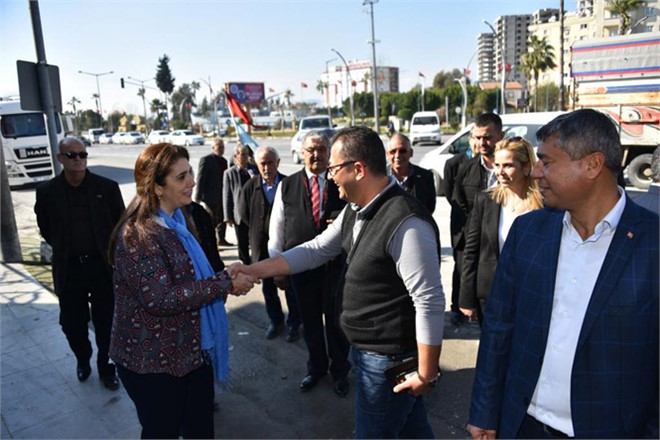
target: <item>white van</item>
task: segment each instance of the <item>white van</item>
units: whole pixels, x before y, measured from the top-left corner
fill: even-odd
[[[431,171],[434,175],[436,194],[440,196],[444,195],[443,182],[444,169],[446,161],[456,154],[463,154],[469,149],[469,136],[474,124],[472,122],[439,147],[432,150],[423,156],[418,165]],[[500,115],[503,125],[503,130],[506,136],[512,137],[516,136],[525,137],[536,149],[537,145],[536,134],[537,130],[550,121],[565,112],[538,112],[536,113],[519,113]]]
[[[409,138],[410,138],[412,145],[422,142],[427,142],[441,144],[441,131],[439,118],[436,112],[430,111],[426,111],[422,112],[417,112],[413,115],[410,126]]]

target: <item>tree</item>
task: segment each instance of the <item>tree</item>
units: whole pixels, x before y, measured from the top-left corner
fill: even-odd
[[[359,81],[363,83],[364,87],[364,92],[366,92],[368,88],[368,85],[371,80],[371,73],[369,72],[365,72],[362,79]]]
[[[613,14],[618,14],[620,18],[619,31],[619,35],[625,35],[630,28],[632,19],[631,14],[637,8],[645,4],[645,0],[609,0],[605,9]]]
[[[288,88],[284,94],[284,97],[287,103],[287,108],[290,109],[291,109],[291,100],[290,100],[294,95],[289,88]]]
[[[455,68],[450,72],[440,71],[434,76],[432,87],[441,89],[453,87],[454,83],[454,79],[462,78],[463,74],[459,69]]]
[[[74,116],[78,115],[77,114],[76,104],[78,104],[82,102],[79,100],[74,96],[73,96],[70,101],[67,102],[67,104],[71,106],[73,109]]]
[[[167,97],[173,92],[175,85],[175,80],[170,69],[169,64],[170,59],[165,53],[163,57],[159,58],[159,63],[157,69],[156,78],[156,83],[158,88],[164,93],[166,97],[165,107],[167,110]]]
[[[529,79],[533,78],[536,91],[535,94],[534,111],[537,111],[538,103],[538,80],[540,73],[544,72],[549,69],[553,69],[556,65],[554,61],[554,49],[547,41],[545,37],[539,39],[536,35],[532,35],[528,43],[528,52],[521,57],[521,67],[523,71]]]

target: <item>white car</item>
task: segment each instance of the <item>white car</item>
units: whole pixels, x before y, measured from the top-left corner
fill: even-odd
[[[152,130],[149,134],[146,141],[150,144],[169,142],[170,131],[164,130]]]
[[[469,136],[474,124],[472,122],[439,147],[432,150],[423,156],[418,165],[423,168],[430,170],[433,173],[436,192],[437,196],[444,196],[443,179],[445,163],[456,154],[463,154],[469,149]],[[544,125],[565,112],[539,112],[535,113],[524,113],[500,115],[502,120],[505,137],[511,137],[518,136],[523,137],[529,141],[536,149],[537,145],[536,132]]]
[[[109,133],[104,133],[99,136],[99,141],[98,139],[99,144],[112,144],[112,136],[115,134],[111,132],[107,132]]]
[[[144,136],[138,132],[132,131],[130,132],[119,132],[112,136],[112,144],[139,144],[145,142]]]
[[[174,145],[186,146],[195,145],[204,145],[206,139],[202,136],[197,134],[190,130],[174,130],[169,136],[169,142]]]

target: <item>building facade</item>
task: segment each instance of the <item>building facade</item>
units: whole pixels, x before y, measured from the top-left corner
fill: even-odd
[[[355,61],[348,63],[348,71],[343,64],[328,67],[328,71],[323,73],[320,81],[323,86],[324,102],[325,106],[334,107],[341,107],[343,101],[350,97],[349,93],[357,93],[372,92],[373,89],[372,84],[372,65],[370,61]],[[377,87],[379,93],[386,92],[399,92],[399,67],[377,66]]]

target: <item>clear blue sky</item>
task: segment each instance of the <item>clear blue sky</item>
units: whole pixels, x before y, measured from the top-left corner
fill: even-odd
[[[142,80],[154,77],[159,57],[168,54],[176,85],[197,80],[204,87],[197,93],[208,96],[208,88],[199,78],[208,80],[209,74],[214,90],[219,90],[226,81],[261,82],[278,92],[291,88],[294,102],[301,99],[301,81],[310,86],[302,91],[302,100],[309,101],[322,99],[315,87],[328,60],[336,58],[329,48],[336,48],[348,61],[371,59],[371,24],[367,6],[362,6],[362,0],[305,1],[191,0],[150,1],[146,0],[41,0],[39,3],[48,64],[59,65],[64,106],[74,96],[83,102],[77,108],[96,108],[91,95],[97,91],[94,76],[79,74],[79,70],[95,73],[114,71],[113,75],[99,77],[104,113],[116,110],[142,114],[142,105],[135,86],[120,87],[120,78],[131,76]],[[490,30],[481,20],[493,22],[499,15],[526,14],[545,7],[559,8],[559,0],[380,0],[374,7],[377,61],[379,65],[400,67],[400,90],[405,91],[422,81],[417,72],[423,72],[429,85],[437,71],[465,67],[477,48],[477,35]],[[17,95],[16,60],[37,61],[28,0],[1,0],[0,8],[0,96]],[[158,90],[147,90],[147,99],[161,98]],[[565,1],[566,10],[575,10],[575,2]],[[470,66],[474,78],[477,68],[474,59]],[[155,88],[155,81],[145,83]]]

